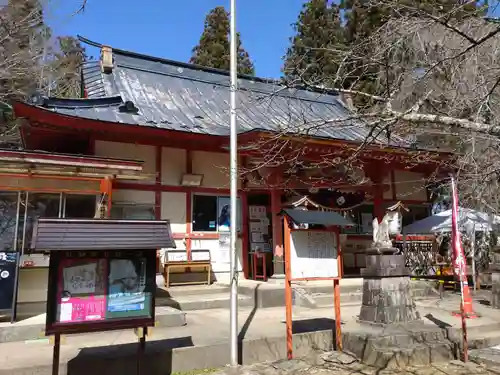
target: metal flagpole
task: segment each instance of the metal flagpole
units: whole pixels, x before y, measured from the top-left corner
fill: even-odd
[[[237,201],[238,164],[237,155],[237,127],[236,106],[237,84],[237,45],[236,22],[236,0],[231,0],[230,5],[230,78],[231,82],[230,87],[230,205],[231,209],[230,214],[230,366],[238,366],[238,275],[236,250],[237,232],[237,212],[238,208]]]

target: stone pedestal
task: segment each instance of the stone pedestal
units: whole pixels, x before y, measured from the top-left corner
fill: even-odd
[[[405,266],[405,255],[396,254],[397,249],[388,248],[386,249],[369,249],[366,259],[366,268],[362,270],[363,282],[363,299],[358,322],[351,327],[344,329],[343,340],[344,348],[358,356],[366,364],[387,368],[404,368],[408,366],[428,365],[434,362],[446,362],[454,358],[453,345],[447,338],[445,330],[438,327],[424,324],[417,311],[410,285],[409,271]]]
[[[493,257],[492,261],[489,266],[489,270],[491,271],[491,281],[492,285],[491,296],[491,307],[498,309],[500,309],[500,248],[494,249]]]
[[[366,256],[366,268],[362,269],[361,274],[363,277],[363,296],[361,309],[359,317],[359,321],[363,323],[378,324],[407,323],[419,320],[419,315],[416,309],[411,290],[409,274],[409,270],[405,266],[405,255],[390,254],[371,254]]]

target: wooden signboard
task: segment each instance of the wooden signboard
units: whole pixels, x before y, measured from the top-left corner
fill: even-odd
[[[288,360],[293,358],[292,305],[292,283],[297,281],[332,280],[335,317],[335,342],[337,350],[342,350],[341,317],[340,304],[340,280],[342,276],[342,260],[340,246],[340,225],[351,224],[336,213],[298,213],[291,210],[285,211],[284,220],[285,283],[286,324],[287,356]],[[301,224],[318,224],[313,221],[324,222],[325,229],[299,229]],[[292,214],[297,220],[293,221]],[[303,218],[303,222],[298,221]],[[310,222],[304,220],[312,220]]]
[[[292,280],[307,279],[339,278],[340,274],[340,269],[338,253],[338,232],[327,231],[323,230],[291,230],[290,252],[291,276]]]

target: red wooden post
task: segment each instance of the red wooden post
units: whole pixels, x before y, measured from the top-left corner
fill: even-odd
[[[271,203],[272,225],[273,252],[274,258],[274,275],[283,275],[284,271],[283,266],[283,236],[281,216],[278,216],[281,209],[281,190],[274,188],[271,191]]]
[[[340,279],[334,279],[334,297],[335,319],[335,325],[336,351],[342,351],[342,336],[341,321],[340,298]]]

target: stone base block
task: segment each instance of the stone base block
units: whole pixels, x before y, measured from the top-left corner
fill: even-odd
[[[390,369],[404,368],[410,366],[426,366],[433,363],[448,362],[454,358],[454,345],[446,337],[446,331],[437,327],[425,326],[422,322],[405,325],[392,325],[381,327],[367,326],[360,323],[356,328],[343,331],[343,349],[356,355],[362,362],[373,366]]]
[[[359,321],[374,324],[408,323],[420,319],[413,297],[411,289],[411,280],[407,277],[395,277],[393,278],[365,278],[363,281],[363,299],[359,317]]]
[[[361,276],[366,277],[388,277],[407,276],[410,274],[408,269],[405,266],[405,255],[389,254],[391,255],[366,255],[366,267],[361,270]]]

